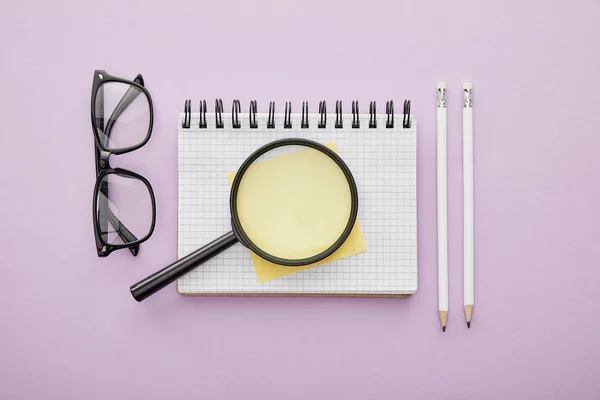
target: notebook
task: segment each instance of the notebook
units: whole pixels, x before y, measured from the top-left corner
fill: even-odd
[[[415,293],[418,286],[416,168],[417,120],[410,112],[410,102],[405,101],[403,113],[394,114],[393,102],[387,102],[386,113],[376,114],[376,104],[372,102],[368,113],[360,114],[358,102],[352,103],[352,113],[342,113],[342,103],[337,101],[335,113],[327,113],[325,102],[321,102],[318,113],[308,113],[308,104],[302,103],[302,113],[291,113],[291,104],[286,103],[283,113],[277,112],[274,102],[269,103],[269,113],[257,113],[257,102],[251,102],[248,112],[241,112],[240,101],[234,101],[231,113],[224,113],[222,101],[216,100],[214,109],[208,110],[205,101],[201,101],[198,110],[193,112],[189,99],[178,119],[178,259],[183,257],[216,238],[231,230],[228,173],[235,171],[250,154],[262,145],[278,139],[294,137],[310,139],[324,144],[333,142],[354,176],[359,191],[359,207],[358,218],[367,248],[366,252],[262,283],[258,281],[248,249],[238,243],[176,281],[178,292],[185,295],[268,295],[405,297]]]

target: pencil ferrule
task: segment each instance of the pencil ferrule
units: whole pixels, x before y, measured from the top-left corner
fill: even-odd
[[[442,108],[446,108],[447,106],[447,99],[446,88],[438,88],[437,97],[437,107]]]
[[[473,95],[472,90],[471,88],[464,88],[463,94],[464,92],[463,103],[463,108],[471,108],[473,107],[472,100]]]

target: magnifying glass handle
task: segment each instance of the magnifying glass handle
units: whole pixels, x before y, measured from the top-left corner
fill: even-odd
[[[214,257],[239,241],[232,231],[209,243],[192,253],[180,259],[172,264],[134,284],[130,288],[131,293],[136,300],[140,302],[192,270],[196,267]]]

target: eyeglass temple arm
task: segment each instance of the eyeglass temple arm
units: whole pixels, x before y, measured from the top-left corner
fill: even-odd
[[[104,182],[104,186],[100,190],[103,195],[99,197],[99,206],[98,223],[99,221],[101,231],[106,232],[108,231],[108,224],[110,223],[123,241],[125,243],[130,243],[137,240],[136,236],[131,233],[119,220],[108,206],[108,188]],[[139,249],[139,244],[129,247],[129,249],[132,255],[137,256]]]
[[[135,86],[130,86],[117,105],[110,116],[106,126],[105,133],[106,138],[108,139],[113,126],[117,119],[134,100],[140,95],[141,91],[134,87]],[[144,81],[142,75],[138,74],[134,80],[134,82],[144,86]]]
[[[108,211],[108,219],[111,224],[115,229],[118,234],[124,243],[131,243],[138,240],[136,236],[134,235],[123,225],[109,208]],[[139,245],[135,245],[134,247],[130,247],[130,250],[135,257],[139,253]]]

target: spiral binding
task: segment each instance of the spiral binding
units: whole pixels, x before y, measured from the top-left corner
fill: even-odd
[[[269,111],[267,123],[267,127],[268,129],[272,129],[275,128],[274,116],[275,112],[275,102],[273,101],[271,101],[269,105]]]
[[[251,102],[250,100],[249,120],[249,125],[251,129],[256,129],[258,128],[258,124],[256,120],[257,107],[257,103],[256,100],[252,100]]]
[[[405,100],[404,102],[403,115],[403,128],[407,129],[411,127],[410,113],[411,105],[411,101],[409,100]]]
[[[342,101],[336,101],[336,116],[335,125],[334,125],[336,129],[340,129],[343,128],[343,120],[342,105]]]
[[[319,108],[320,118],[318,125],[318,128],[322,129],[326,128],[327,116],[326,106],[326,102],[322,100],[319,104]]]
[[[236,98],[232,103],[232,129],[240,129],[242,125],[239,116],[241,112],[241,102]],[[224,129],[223,115],[223,104],[222,99],[215,99],[215,128]],[[386,102],[386,128],[391,129],[395,128],[394,102],[391,100]],[[351,104],[352,120],[351,128],[360,130],[360,119],[359,102],[355,99]],[[407,129],[411,128],[411,120],[410,116],[411,106],[411,100],[404,100],[402,119],[402,128]],[[257,100],[251,100],[249,108],[249,128],[258,129],[257,114]],[[318,128],[324,130],[327,126],[327,112],[326,101],[320,101],[318,111],[319,115]],[[181,124],[182,128],[187,129],[191,128],[191,100],[187,99],[184,105],[184,114]],[[207,108],[206,101],[202,99],[199,103],[199,120],[198,127],[202,129],[207,129],[207,121],[206,116]],[[343,120],[342,101],[337,100],[335,108],[335,119],[334,128],[343,130]],[[309,107],[308,102],[302,102],[301,120],[300,129],[309,129]],[[283,128],[292,129],[292,102],[286,102],[285,106]],[[371,101],[369,107],[369,128],[377,129],[377,122],[376,101]],[[266,128],[275,129],[275,101],[270,101]]]
[[[223,119],[222,121],[223,104],[221,99],[216,99],[215,102],[215,114],[216,128],[218,129],[222,129],[224,128]]]
[[[352,113],[353,117],[352,124],[352,128],[356,129],[360,128],[359,108],[359,104],[358,101],[353,101],[352,104]]]
[[[237,100],[233,100],[232,109],[232,128],[237,129],[241,128],[241,125],[239,119],[239,114],[241,111],[240,101],[236,99]]]
[[[308,106],[308,102],[303,102],[302,105],[302,111],[301,124],[301,128],[305,129],[309,128],[309,123],[308,116],[309,118]]]
[[[207,108],[205,99],[204,101],[200,101],[199,108],[199,115],[200,113],[199,122],[199,129],[203,129],[207,128],[206,115],[206,110]]]
[[[394,105],[393,101],[387,101],[386,104],[386,112],[387,116],[386,123],[386,128],[390,128],[393,129],[394,127]]]
[[[286,102],[285,104],[284,123],[284,129],[290,129],[292,128],[291,115],[291,102]]]
[[[376,107],[376,103],[377,102],[373,101],[370,103],[369,112],[369,128],[373,128],[376,129],[377,127],[377,122]]]
[[[182,128],[190,128],[191,124],[191,100],[187,100],[185,101],[184,110],[184,118],[182,122]]]

